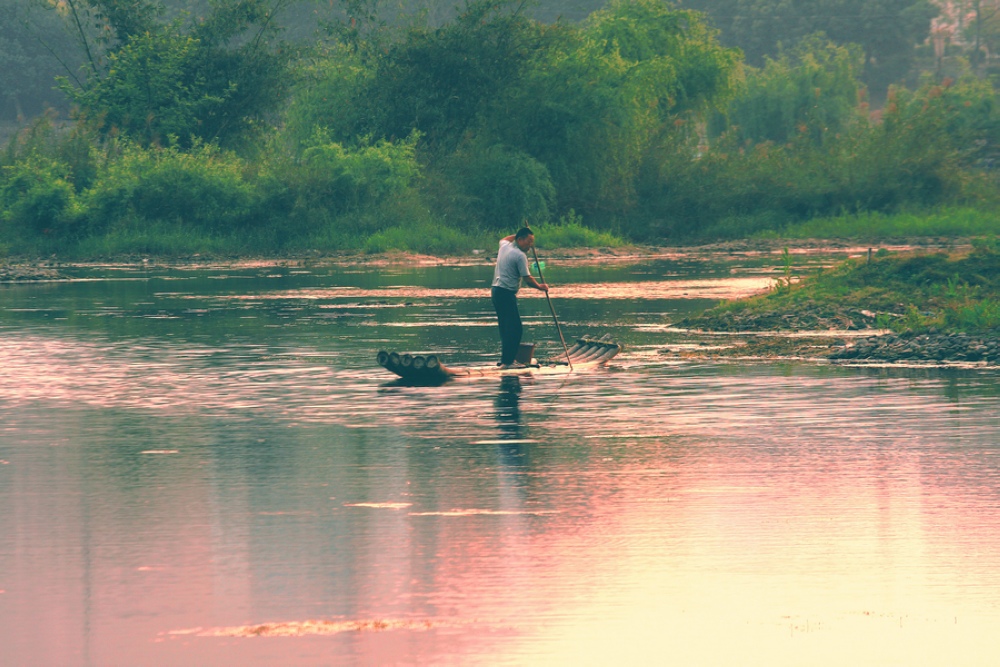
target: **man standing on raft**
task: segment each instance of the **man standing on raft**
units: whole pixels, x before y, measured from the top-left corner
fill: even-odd
[[[502,369],[524,367],[515,360],[523,334],[523,328],[519,313],[516,296],[521,284],[522,277],[530,286],[548,293],[548,286],[544,283],[540,283],[529,273],[527,253],[534,243],[534,235],[530,228],[522,227],[516,234],[505,237],[500,242],[492,285],[491,296],[498,320],[502,344],[501,360],[498,364]]]

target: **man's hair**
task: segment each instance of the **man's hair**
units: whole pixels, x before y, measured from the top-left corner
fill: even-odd
[[[523,227],[517,231],[515,235],[515,239],[518,240],[533,235],[533,231],[528,227]]]

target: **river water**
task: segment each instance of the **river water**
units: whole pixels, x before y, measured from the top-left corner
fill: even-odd
[[[774,274],[775,257],[680,255],[630,262],[552,261],[545,271],[566,336],[611,334],[627,348],[607,369],[567,376],[483,379],[433,388],[399,386],[373,361],[377,350],[436,351],[447,363],[490,363],[499,347],[487,291],[492,270],[486,257],[465,264],[393,266],[271,264],[175,268],[67,267],[71,280],[0,288],[0,664],[42,666],[446,664],[519,665],[994,665],[1000,652],[1000,428],[996,370],[851,368],[814,361],[698,361],[660,353],[680,343],[666,325],[725,296],[758,291]],[[561,349],[545,300],[525,293],[521,309],[539,357],[558,356]]]

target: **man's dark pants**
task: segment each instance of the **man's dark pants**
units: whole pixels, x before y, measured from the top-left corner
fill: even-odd
[[[515,360],[523,334],[523,328],[517,305],[516,293],[501,287],[493,287],[491,293],[492,301],[497,315],[500,331],[502,345],[501,358],[501,363],[508,366]]]

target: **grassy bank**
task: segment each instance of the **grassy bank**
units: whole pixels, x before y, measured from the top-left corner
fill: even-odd
[[[756,234],[755,238],[812,239],[853,239],[872,242],[923,237],[970,237],[994,235],[1000,233],[1000,215],[995,210],[966,207],[952,207],[932,211],[886,214],[877,212],[831,217],[822,217],[791,225],[779,231],[770,230]]]
[[[680,323],[683,327],[727,331],[809,330],[833,328],[846,329],[878,328],[902,332],[960,332],[973,333],[996,332],[1000,327],[1000,252],[994,240],[975,241],[972,251],[960,254],[932,253],[890,253],[882,249],[869,261],[865,258],[846,262],[835,268],[796,280],[789,268],[770,293],[753,298],[725,303]]]
[[[157,257],[165,259],[189,257],[193,255],[225,257],[268,256],[292,257],[314,254],[373,254],[401,252],[440,256],[467,255],[476,250],[494,249],[499,238],[515,230],[465,230],[422,222],[407,226],[391,225],[363,235],[351,229],[332,226],[296,237],[277,239],[274,230],[250,229],[239,232],[213,232],[180,223],[157,222],[149,224],[119,225],[105,233],[71,240],[36,237],[10,239],[0,243],[0,261],[6,258],[28,261],[41,257],[80,261],[139,256]],[[614,248],[629,245],[626,240],[615,234],[593,230],[573,221],[534,225],[536,236],[547,249]]]
[[[467,229],[460,225],[432,222],[427,213],[406,225],[394,220],[356,220],[348,217],[309,229],[289,229],[279,226],[249,226],[238,231],[212,231],[199,226],[164,220],[121,222],[100,233],[80,236],[10,235],[0,241],[0,256],[25,259],[56,256],[64,259],[89,260],[141,255],[166,258],[185,257],[197,254],[205,256],[293,256],[318,253],[326,254],[406,252],[442,256],[462,255],[494,247],[498,238],[514,230]],[[963,239],[1000,235],[1000,215],[991,210],[961,207],[922,212],[853,215],[819,218],[775,231],[760,232],[746,237],[722,237],[730,241],[742,238],[751,242],[856,242],[876,245],[903,240],[920,244],[921,240]],[[533,225],[541,247],[548,249],[617,248],[634,244],[634,240],[623,234],[592,229],[572,214],[558,221]],[[663,245],[682,246],[720,240],[714,237],[700,238],[663,239]]]

